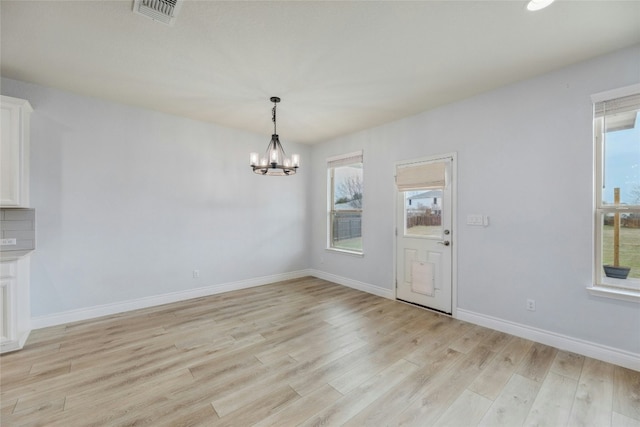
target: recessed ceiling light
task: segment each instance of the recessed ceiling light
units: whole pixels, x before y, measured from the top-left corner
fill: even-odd
[[[540,10],[550,5],[555,0],[530,0],[528,4],[527,5],[527,9],[530,11],[535,11]]]

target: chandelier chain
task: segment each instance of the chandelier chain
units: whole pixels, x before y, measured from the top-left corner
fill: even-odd
[[[274,134],[277,134],[276,125],[276,108],[277,104],[274,103],[274,107],[272,109],[272,120],[274,124]]]

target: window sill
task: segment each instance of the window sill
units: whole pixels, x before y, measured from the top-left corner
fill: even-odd
[[[595,286],[587,287],[587,291],[592,295],[601,297],[640,303],[640,291],[638,290],[620,288],[616,288],[598,285],[593,285]]]
[[[362,252],[351,251],[343,249],[331,248],[324,249],[328,252],[334,252],[359,257],[364,257],[364,253]]]

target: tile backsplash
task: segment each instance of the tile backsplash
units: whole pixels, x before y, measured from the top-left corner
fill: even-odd
[[[35,224],[36,220],[35,215],[35,209],[21,208],[2,208],[0,211],[0,225],[1,237],[4,243],[6,243],[6,239],[15,239],[16,244],[5,244],[0,245],[0,252],[32,250],[35,249]]]

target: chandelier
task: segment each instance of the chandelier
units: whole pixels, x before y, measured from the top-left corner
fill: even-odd
[[[299,166],[299,154],[292,154],[291,158],[287,158],[278,136],[276,129],[276,106],[280,101],[280,97],[271,97],[270,99],[274,104],[272,111],[272,120],[274,124],[274,131],[264,156],[260,158],[258,154],[254,152],[250,153],[250,165],[254,173],[263,175],[286,176],[295,174]]]

